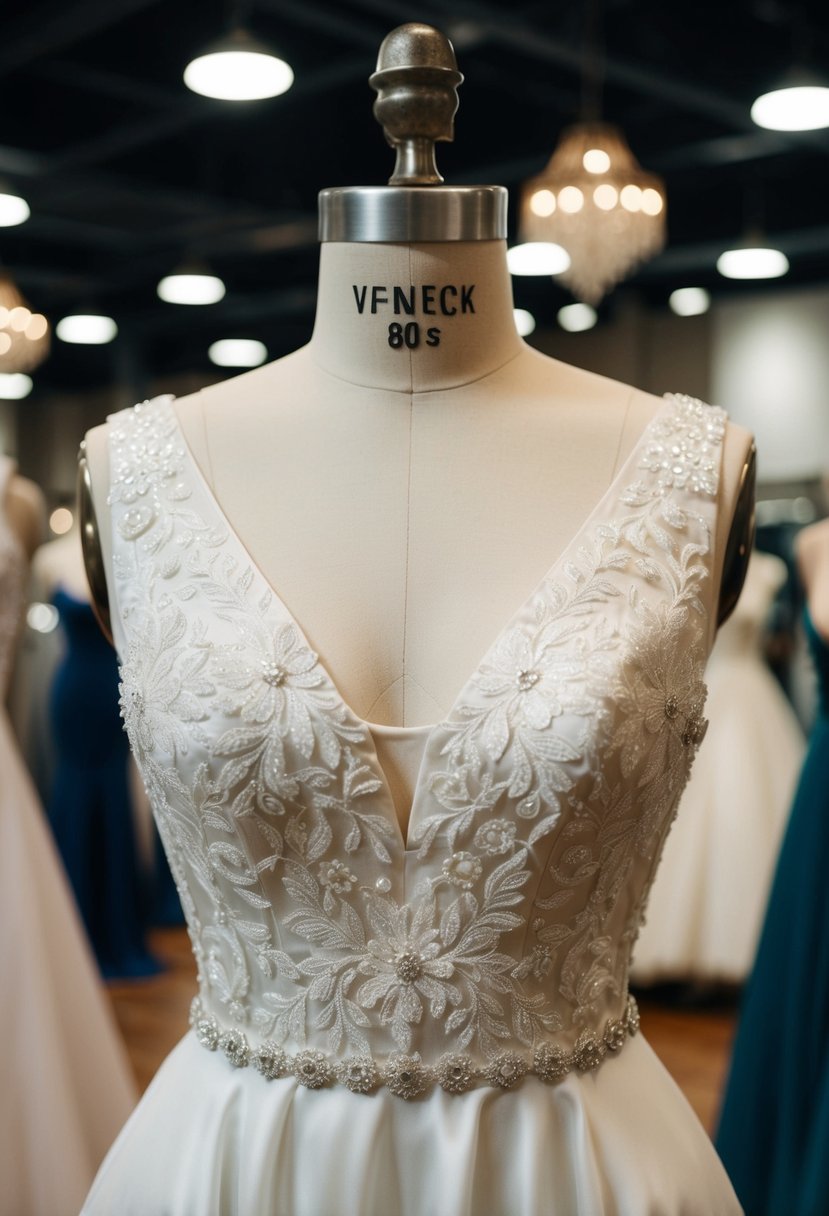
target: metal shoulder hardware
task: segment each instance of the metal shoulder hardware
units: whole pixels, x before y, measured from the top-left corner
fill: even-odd
[[[723,566],[718,611],[718,626],[722,625],[733,612],[743,587],[754,539],[755,526],[756,448],[753,442],[742,471],[736,507],[727,543]]]
[[[113,639],[110,609],[102,549],[92,493],[91,477],[86,456],[86,445],[83,441],[79,449],[77,487],[81,542],[85,569],[91,593],[91,603],[101,629],[112,644]]]

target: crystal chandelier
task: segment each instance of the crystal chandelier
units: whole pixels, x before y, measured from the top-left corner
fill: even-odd
[[[49,351],[49,326],[45,317],[30,310],[12,280],[5,274],[0,279],[0,373],[8,374],[31,371],[45,359]]]
[[[565,248],[571,259],[570,268],[557,276],[578,299],[594,305],[636,266],[659,252],[665,244],[665,187],[659,178],[642,170],[619,129],[604,122],[583,122],[566,129],[545,171],[524,184],[520,220],[523,239],[528,242],[552,242]]]

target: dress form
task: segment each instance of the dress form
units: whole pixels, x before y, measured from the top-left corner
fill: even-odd
[[[286,358],[179,400],[174,405],[185,441],[227,519],[268,581],[288,606],[354,712],[378,727],[422,727],[443,717],[464,680],[503,625],[556,559],[605,491],[661,402],[656,397],[542,356],[523,343],[515,331],[504,235],[491,226],[484,239],[447,239],[435,230],[427,240],[353,239],[347,225],[333,236],[323,223],[317,318],[310,344]],[[726,438],[716,552],[720,570],[751,444],[747,433],[731,425]],[[103,505],[108,491],[108,458],[103,429],[90,432],[86,446],[92,500]],[[393,344],[399,336],[390,326],[419,325],[417,347]],[[411,211],[430,191],[405,185],[386,192],[414,197]],[[100,510],[98,524],[105,563],[109,552],[106,513]],[[428,343],[433,328],[440,330],[436,346]]]

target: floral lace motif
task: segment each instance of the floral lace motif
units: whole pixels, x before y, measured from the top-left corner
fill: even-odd
[[[162,398],[118,415],[111,424],[116,584],[122,629],[122,711],[184,903],[199,970],[201,1004],[195,1031],[205,1045],[270,1077],[292,1070],[300,1083],[327,1085],[336,1077],[362,1093],[382,1082],[394,1093],[435,1083],[459,1093],[471,1082],[512,1083],[528,1072],[549,1080],[574,1067],[592,1068],[626,1039],[627,967],[656,863],[705,724],[703,671],[710,591],[709,562],[724,414],[689,398],[669,397],[612,490],[489,650],[446,718],[430,733],[405,842],[371,738],[340,695],[289,613],[233,536],[185,447],[169,398]]]

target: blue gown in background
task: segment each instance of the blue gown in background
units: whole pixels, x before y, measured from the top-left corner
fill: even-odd
[[[108,978],[138,977],[155,973],[160,967],[146,946],[147,896],[141,881],[128,774],[128,742],[122,727],[118,703],[118,668],[115,652],[102,634],[90,606],[59,589],[54,597],[66,638],[66,653],[57,670],[50,695],[50,716],[57,760],[47,814],[102,974]]]
[[[826,1216],[829,1211],[829,644],[819,636],[807,612],[804,624],[818,676],[819,707],[777,867],[752,977],[746,989],[716,1145],[747,1216]]]

